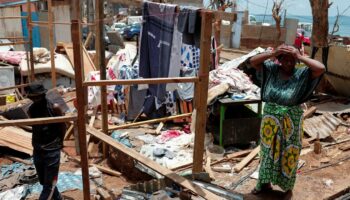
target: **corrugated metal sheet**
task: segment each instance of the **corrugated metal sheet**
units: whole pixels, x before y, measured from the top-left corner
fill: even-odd
[[[319,116],[310,118],[305,120],[304,123],[304,128],[305,134],[309,135],[312,138],[317,138],[318,133],[319,134],[318,138],[323,139],[329,137],[337,128],[342,122],[339,118],[336,117],[329,113],[325,113],[324,115]]]

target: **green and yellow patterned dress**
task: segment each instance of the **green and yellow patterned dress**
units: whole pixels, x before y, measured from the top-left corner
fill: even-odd
[[[292,76],[287,80],[281,79],[279,72],[279,66],[270,61],[264,62],[262,92],[262,98],[265,103],[264,114],[262,119],[260,135],[261,137],[261,158],[260,163],[259,178],[256,189],[261,190],[264,184],[271,183],[278,186],[285,191],[293,189],[296,178],[296,174],[299,156],[302,146],[303,128],[303,112],[300,106],[312,93],[318,83],[320,78],[311,80],[311,72],[308,67],[296,68]]]

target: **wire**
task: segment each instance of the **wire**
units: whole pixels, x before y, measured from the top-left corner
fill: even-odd
[[[254,5],[261,8],[265,8],[265,6],[263,5],[258,4],[250,1],[251,0],[244,0],[246,1],[250,4]],[[268,1],[269,0],[267,0],[267,1]]]

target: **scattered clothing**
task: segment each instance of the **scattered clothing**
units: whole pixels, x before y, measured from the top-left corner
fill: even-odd
[[[209,73],[209,89],[213,87],[223,83],[227,83],[229,84],[229,88],[228,92],[232,93],[236,93],[252,95],[256,99],[260,99],[260,88],[254,84],[252,82],[248,76],[242,71],[236,68],[219,68],[215,70],[214,70]]]
[[[163,148],[156,148],[153,150],[153,154],[155,157],[159,157],[160,158],[165,156],[166,157],[170,159],[173,159],[176,155],[175,153],[167,149]]]
[[[143,7],[143,17],[144,21],[141,34],[139,75],[143,78],[153,78],[168,77],[172,46],[174,27],[175,17],[176,15],[175,10],[176,6],[174,5],[162,4],[150,2],[144,2]],[[164,102],[166,94],[166,84],[150,84],[148,90],[148,96],[146,96],[144,113],[149,116],[155,111],[155,102],[158,101],[160,103]]]
[[[59,192],[63,192],[71,190],[77,190],[75,189],[82,190],[83,190],[82,180],[82,176],[80,175],[76,175],[70,172],[60,172],[58,175],[58,177],[57,188]],[[40,193],[43,188],[42,187],[39,183],[37,183],[35,184],[30,186],[28,190],[29,190],[28,193],[31,194],[36,194]]]
[[[124,132],[123,132],[116,130],[117,131],[113,131],[113,133],[111,135],[112,138],[117,141],[130,148],[134,147],[133,146],[130,142],[130,141],[127,136],[123,135]]]
[[[0,193],[0,200],[10,200],[8,199],[15,200],[20,200],[25,198],[26,197],[26,193],[27,189],[26,186],[20,186],[15,188],[14,188],[10,190],[5,191]]]
[[[160,136],[157,137],[157,143],[163,144],[172,139],[178,137],[182,134],[180,131],[176,130],[170,130],[162,132]]]
[[[127,44],[125,48],[124,49],[120,49],[114,57],[109,61],[107,71],[107,80],[126,79],[137,79],[139,76],[138,62],[132,63],[134,59],[137,55],[136,54],[136,46]],[[123,85],[118,85],[114,86],[111,87],[114,87],[115,92],[114,96],[116,97],[117,101],[118,104],[121,105],[125,103],[125,99],[126,93],[125,88],[127,88]]]
[[[15,65],[19,65],[21,63],[22,59],[25,59],[26,57],[26,52],[22,51],[2,51],[4,52],[0,52],[0,60],[1,60],[7,63]]]

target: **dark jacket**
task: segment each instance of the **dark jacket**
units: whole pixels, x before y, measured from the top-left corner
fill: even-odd
[[[56,123],[54,124],[33,125],[32,128],[33,128],[32,143],[34,150],[55,150],[63,148],[63,141],[66,130],[66,127],[65,123]],[[45,99],[40,102],[36,102],[31,105],[28,112],[31,118],[36,118],[53,117],[62,116],[62,112],[57,112],[57,109],[54,109],[54,104],[45,98]]]

